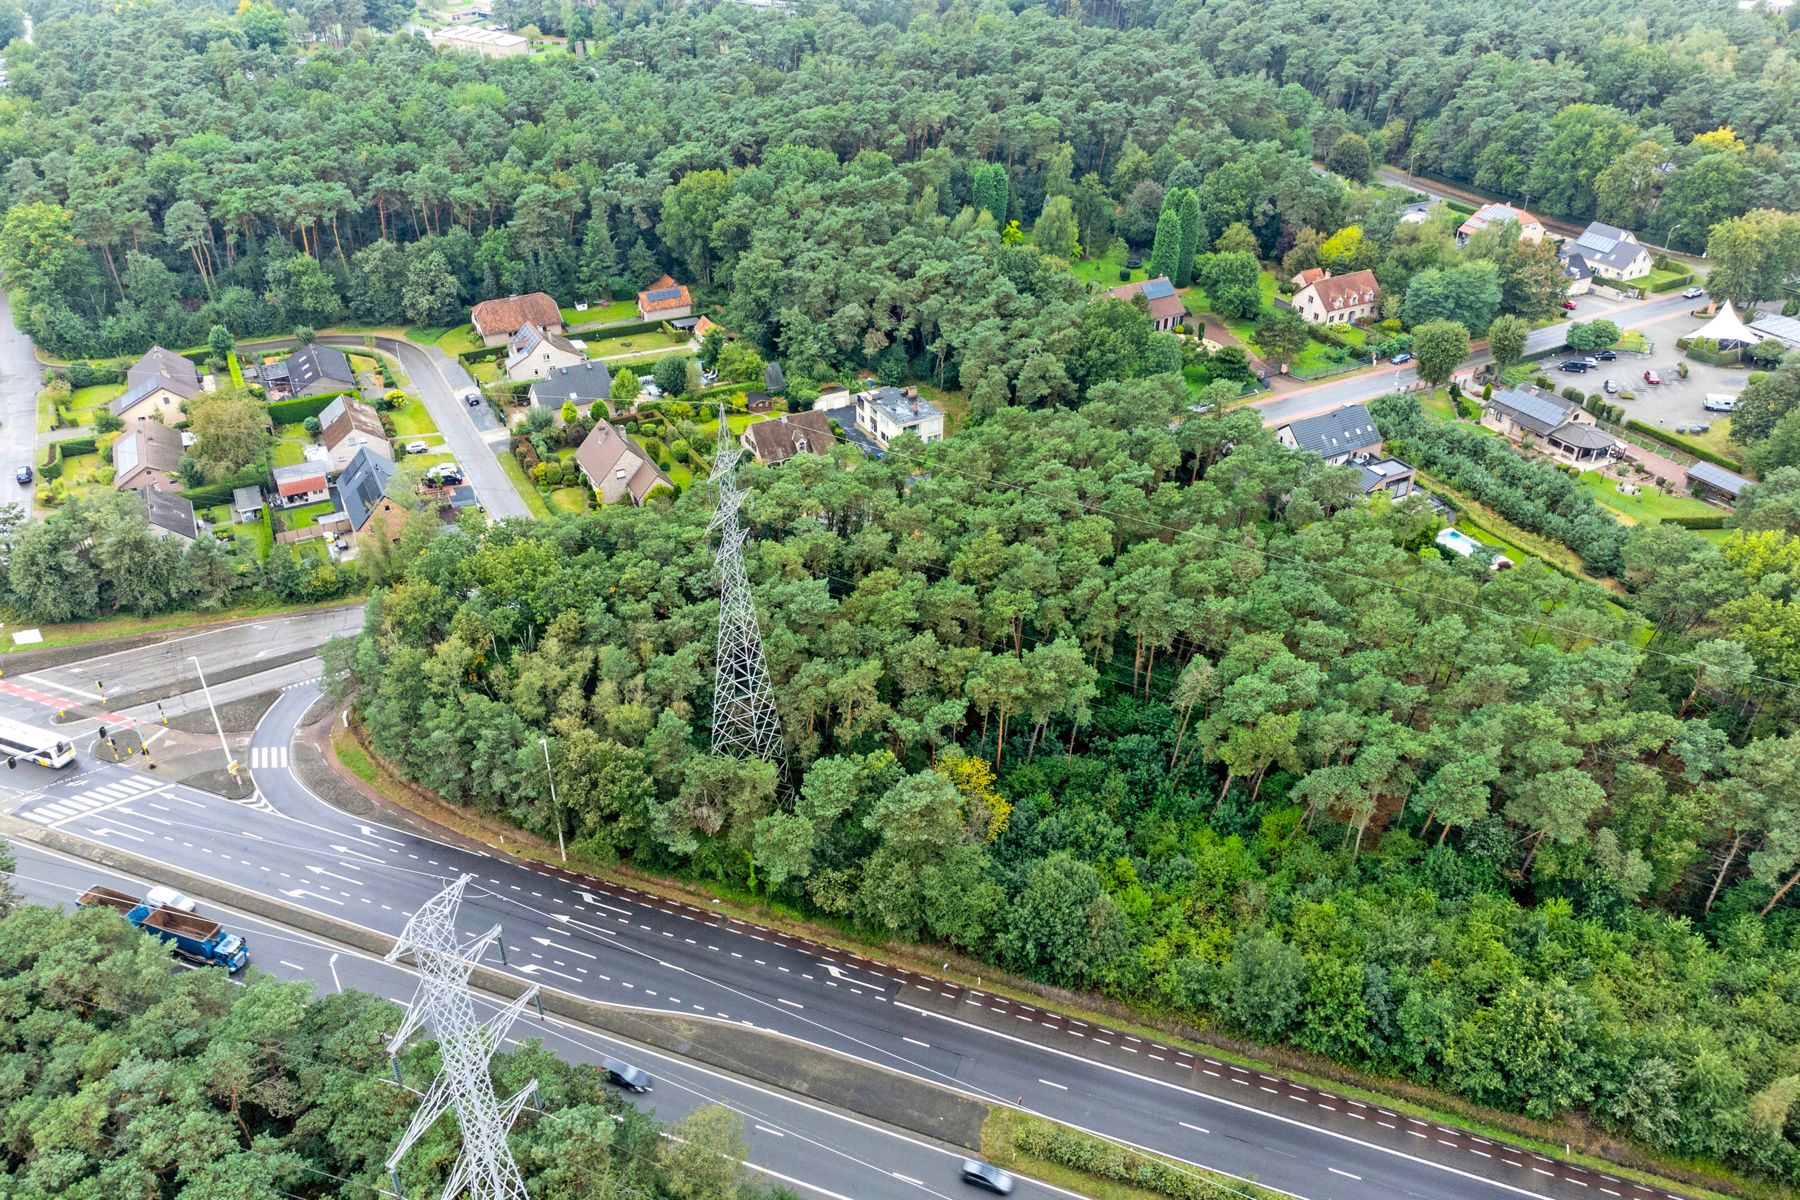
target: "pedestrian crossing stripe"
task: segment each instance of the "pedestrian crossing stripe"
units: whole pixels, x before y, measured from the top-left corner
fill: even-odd
[[[287,745],[277,746],[251,746],[250,751],[250,765],[252,769],[285,769],[288,765],[289,755]]]
[[[90,816],[136,799],[158,789],[161,785],[159,781],[142,775],[131,775],[74,795],[53,800],[21,814],[27,819],[45,825],[55,825],[84,816]]]

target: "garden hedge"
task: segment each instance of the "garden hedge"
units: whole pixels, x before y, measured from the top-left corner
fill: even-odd
[[[54,444],[62,457],[78,456],[83,454],[96,453],[98,449],[97,437],[93,436],[66,439]]]
[[[1721,529],[1725,527],[1725,514],[1716,515],[1674,516],[1661,518],[1667,523],[1695,530]]]
[[[1651,285],[1647,290],[1653,293],[1665,293],[1691,286],[1695,281],[1695,277],[1689,273],[1684,275],[1658,281]]]
[[[508,346],[503,344],[498,346],[481,348],[462,352],[457,355],[459,361],[466,364],[499,360],[507,354]]]
[[[1625,422],[1626,428],[1644,435],[1694,457],[1742,474],[1746,469],[1742,462],[1717,453],[1680,435],[1671,433],[1634,418]]]
[[[596,338],[610,338],[662,330],[668,322],[661,320],[644,320],[616,325],[606,325],[584,330],[579,334],[568,335],[586,338],[591,335]]]
[[[296,424],[303,422],[306,418],[319,415],[335,398],[353,393],[348,389],[318,395],[273,402],[267,406],[268,415],[277,425]]]

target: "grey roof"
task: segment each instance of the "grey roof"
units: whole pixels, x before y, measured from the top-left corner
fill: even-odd
[[[273,478],[279,488],[280,483],[313,478],[326,478],[327,468],[323,462],[305,461],[297,464],[279,466],[273,469]]]
[[[508,371],[537,351],[541,345],[547,344],[567,354],[580,358],[585,356],[583,351],[562,335],[528,322],[517,331],[509,342],[506,366]]]
[[[132,389],[148,381],[159,381],[184,398],[189,398],[200,389],[198,370],[192,362],[160,346],[153,346],[127,370],[127,382]]]
[[[1539,435],[1546,435],[1561,426],[1568,418],[1570,412],[1580,406],[1567,400],[1544,393],[1537,388],[1508,388],[1494,394],[1490,402],[1492,407],[1505,410],[1515,423]]]
[[[132,407],[157,390],[165,389],[185,400],[190,399],[200,391],[197,380],[190,390],[184,382],[159,376],[151,376],[129,386],[126,392],[109,402],[109,409],[116,415],[122,416]]]
[[[529,393],[533,405],[559,409],[564,402],[571,400],[579,407],[606,400],[610,395],[611,376],[605,364],[597,359],[551,369],[544,377],[533,384]]]
[[[1327,458],[1380,442],[1381,436],[1369,411],[1363,404],[1353,404],[1293,422],[1288,427],[1299,449],[1314,451]]]
[[[1596,221],[1590,223],[1581,235],[1563,247],[1564,254],[1573,255],[1578,252],[1589,264],[1597,264],[1621,271],[1647,251],[1626,230]]]
[[[1385,486],[1396,477],[1414,473],[1412,466],[1396,458],[1389,457],[1381,460],[1365,461],[1356,464],[1362,472],[1362,489],[1365,493],[1374,491]]]
[[[141,468],[170,473],[178,470],[183,451],[180,432],[160,422],[145,420],[119,438],[114,445],[114,478],[122,483],[135,471]]]
[[[1175,287],[1167,277],[1159,277],[1147,281],[1142,285],[1141,294],[1148,300],[1161,299],[1176,295]]]
[[[771,392],[778,392],[786,388],[786,380],[779,363],[771,362],[765,366],[764,375],[765,388]]]
[[[298,393],[317,384],[340,385],[346,388],[354,386],[355,377],[345,353],[332,347],[315,345],[304,346],[287,357],[286,363],[291,388]]]
[[[1781,315],[1769,315],[1760,317],[1749,323],[1749,328],[1758,333],[1800,347],[1800,321],[1795,318]]]
[[[1702,461],[1687,467],[1688,475],[1735,498],[1740,495],[1743,489],[1752,485],[1752,481],[1715,464]]]
[[[194,504],[177,494],[147,487],[140,493],[146,505],[146,516],[149,524],[191,539],[197,535]]]
[[[873,404],[895,424],[903,427],[913,425],[941,415],[940,411],[926,399],[916,396],[909,396],[900,388],[889,386],[873,388],[870,394]]]
[[[262,508],[263,496],[260,488],[253,485],[234,488],[232,502],[234,511],[242,511]]]
[[[352,530],[360,531],[367,522],[374,506],[383,498],[388,482],[393,476],[396,469],[393,463],[365,447],[353,457],[338,480],[340,506],[349,518]]]
[[[1555,441],[1576,449],[1605,449],[1617,444],[1617,439],[1610,434],[1594,426],[1578,422],[1569,422],[1552,431],[1549,436]]]
[[[1567,255],[1564,261],[1565,274],[1572,279],[1590,278],[1592,274],[1592,269],[1582,254],[1577,252]]]

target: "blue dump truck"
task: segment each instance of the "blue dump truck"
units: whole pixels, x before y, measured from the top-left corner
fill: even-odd
[[[166,905],[156,905],[103,886],[93,886],[77,899],[78,907],[105,906],[119,912],[133,925],[169,944],[175,954],[196,964],[224,966],[231,974],[240,971],[248,962],[248,944],[237,935],[226,932],[218,923]]]

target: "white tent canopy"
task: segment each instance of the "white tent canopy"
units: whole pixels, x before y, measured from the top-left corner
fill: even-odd
[[[1715,340],[1722,344],[1734,342],[1744,346],[1752,346],[1764,339],[1742,321],[1729,300],[1725,300],[1716,315],[1708,322],[1688,336],[1694,339]]]

